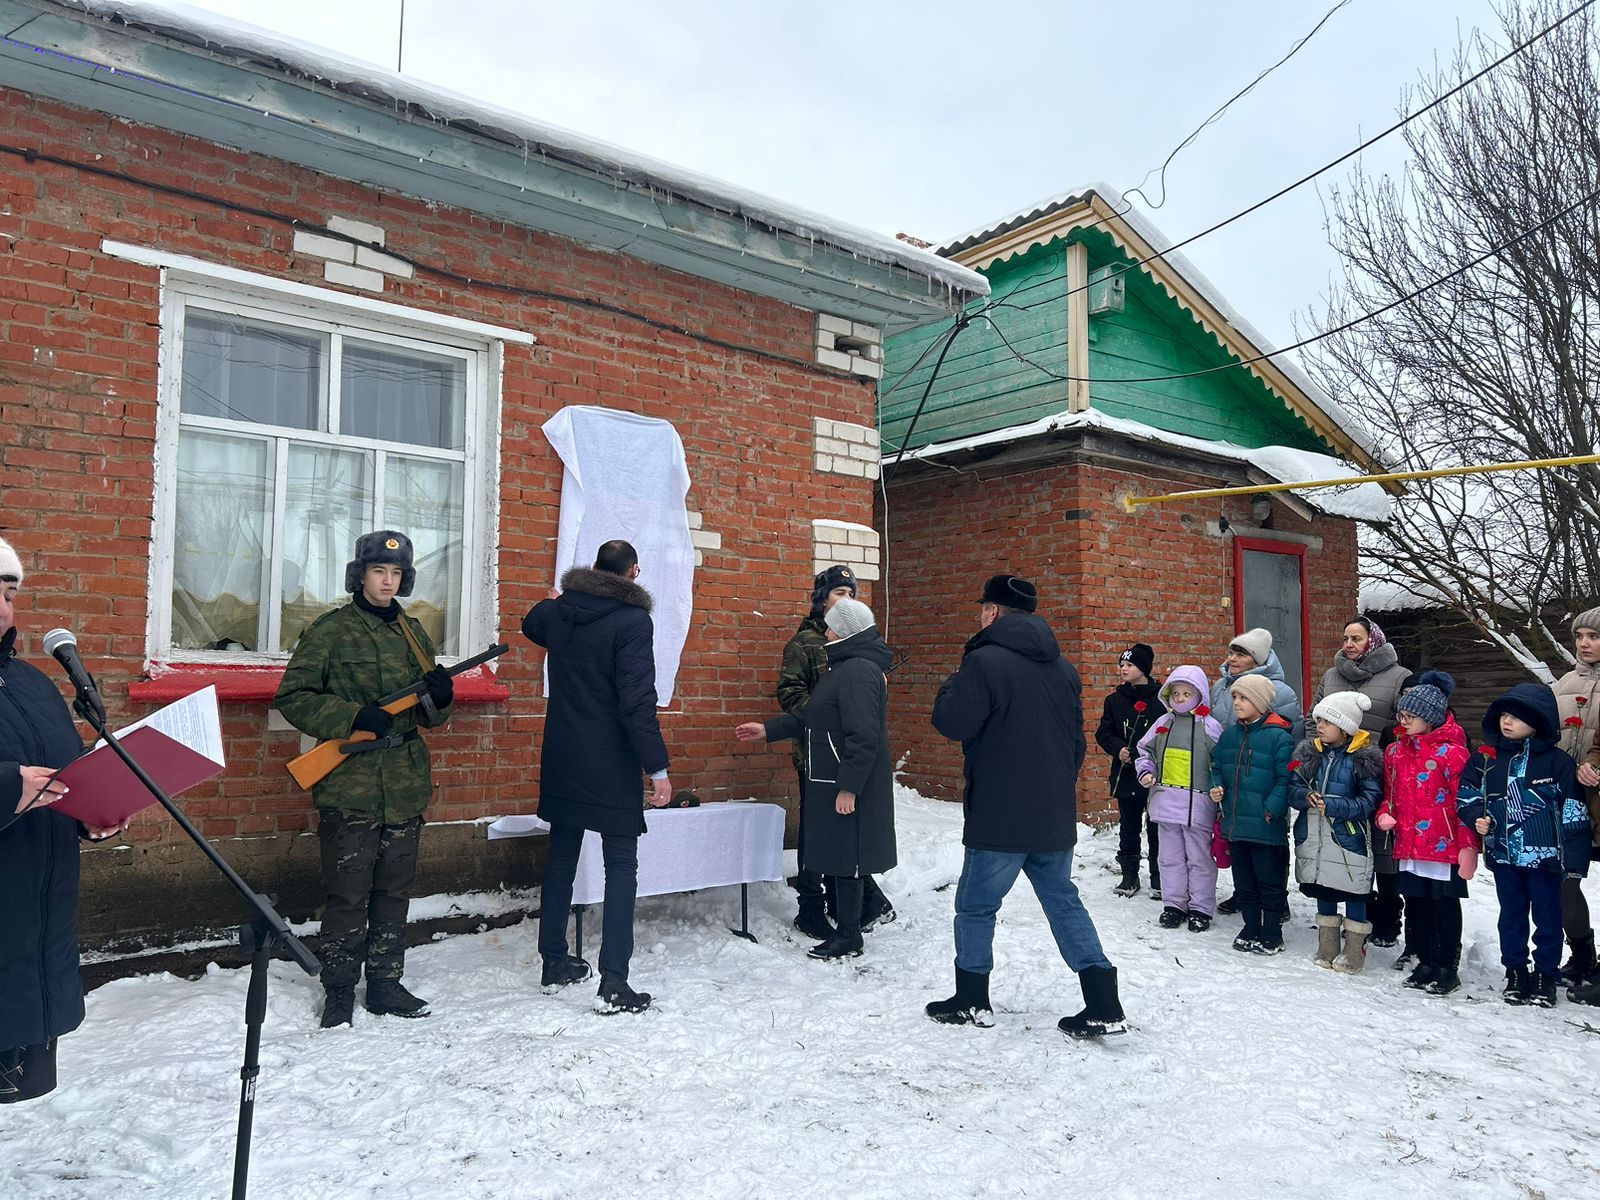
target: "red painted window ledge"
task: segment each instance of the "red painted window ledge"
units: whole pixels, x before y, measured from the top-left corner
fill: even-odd
[[[170,703],[214,684],[220,700],[226,702],[271,704],[286,669],[282,665],[154,664],[149,678],[132,681],[129,686],[129,699],[136,703]],[[484,665],[454,678],[454,700],[463,703],[495,703],[509,699],[512,690]]]

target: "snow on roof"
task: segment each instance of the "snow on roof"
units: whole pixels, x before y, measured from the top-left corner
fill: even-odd
[[[1083,203],[1097,194],[1170,268],[1204,298],[1241,337],[1260,354],[1273,356],[1271,361],[1307,398],[1377,462],[1385,461],[1372,437],[1360,422],[1305,374],[1295,362],[1283,355],[1230,304],[1215,285],[1183,253],[1171,249],[1173,242],[1118,190],[1102,182],[1091,182],[1027,206],[994,223],[969,231],[933,247],[941,255],[951,255],[993,239],[1020,226]]]
[[[152,0],[52,0],[58,5],[109,21],[114,20],[225,55],[297,75],[369,101],[418,109],[434,120],[458,124],[477,134],[629,184],[652,187],[803,239],[815,240],[872,261],[889,263],[964,293],[987,296],[990,284],[983,275],[896,238],[839,221],[732,184],[550,124],[253,25],[177,3],[157,3]]]
[[[1011,442],[1067,429],[1099,429],[1155,444],[1185,448],[1219,458],[1243,462],[1284,483],[1329,480],[1357,476],[1361,473],[1344,460],[1328,455],[1281,446],[1250,447],[1174,433],[1091,409],[1075,413],[1063,412],[1007,428],[924,446],[903,454],[885,455],[885,466],[904,458],[916,460],[935,458],[955,452]],[[1310,505],[1330,515],[1375,522],[1386,520],[1391,512],[1391,498],[1378,484],[1364,483],[1296,493]]]
[[[1443,594],[1425,585],[1409,585],[1390,579],[1364,578],[1359,593],[1359,608],[1362,613],[1383,612],[1394,612],[1441,607],[1445,602]],[[1362,571],[1365,577],[1367,566],[1364,562]]]

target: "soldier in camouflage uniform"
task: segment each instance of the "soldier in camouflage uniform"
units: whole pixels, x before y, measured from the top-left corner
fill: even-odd
[[[841,598],[857,598],[856,580],[851,567],[836,564],[815,576],[810,612],[785,647],[775,696],[786,714],[797,717],[803,715],[818,680],[827,672],[825,613]],[[836,936],[827,915],[833,901],[821,873],[801,869],[793,882],[798,895],[798,912],[793,927],[813,940],[826,941]],[[894,910],[871,875],[863,877],[862,931],[895,918]],[[796,740],[792,755],[802,802],[807,788],[803,742]],[[803,819],[798,833],[803,848],[806,833]]]
[[[367,981],[366,1008],[373,1013],[410,1017],[427,1016],[427,1004],[402,986],[409,890],[414,878],[422,816],[431,795],[430,759],[417,727],[441,724],[453,699],[452,677],[433,662],[434,646],[420,623],[403,612],[395,597],[410,595],[415,579],[410,539],[397,531],[381,530],[361,536],[345,575],[352,602],[322,616],[301,634],[276,695],[275,706],[294,727],[318,741],[346,737],[359,730],[374,734],[383,748],[351,755],[312,789],[318,812],[325,901],[321,935],[324,1028],[351,1023],[355,986],[365,963]],[[426,682],[426,702],[396,716],[374,702],[419,680]]]

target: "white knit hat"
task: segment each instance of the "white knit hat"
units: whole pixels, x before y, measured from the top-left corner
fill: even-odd
[[[1312,718],[1324,720],[1338,727],[1348,735],[1354,735],[1361,726],[1362,715],[1373,707],[1370,698],[1361,692],[1345,691],[1328,695],[1313,708]]]
[[[24,577],[24,570],[20,559],[13,547],[4,539],[0,537],[0,579],[21,585]]]
[[[1266,664],[1271,653],[1273,641],[1272,634],[1266,628],[1254,628],[1238,635],[1229,644],[1230,649],[1237,648],[1250,655],[1258,666]]]
[[[870,607],[858,600],[846,597],[839,600],[829,609],[824,618],[826,625],[842,640],[872,627],[875,623],[875,617]]]

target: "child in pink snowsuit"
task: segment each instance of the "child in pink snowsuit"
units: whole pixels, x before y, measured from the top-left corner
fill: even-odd
[[[1186,923],[1191,932],[1204,932],[1210,925],[1215,910],[1217,866],[1210,847],[1218,808],[1209,795],[1210,756],[1222,730],[1205,703],[1210,689],[1203,670],[1191,664],[1174,668],[1158,695],[1168,710],[1139,741],[1135,763],[1140,783],[1150,788],[1148,813],[1157,824],[1164,907],[1158,923],[1166,929]]]

